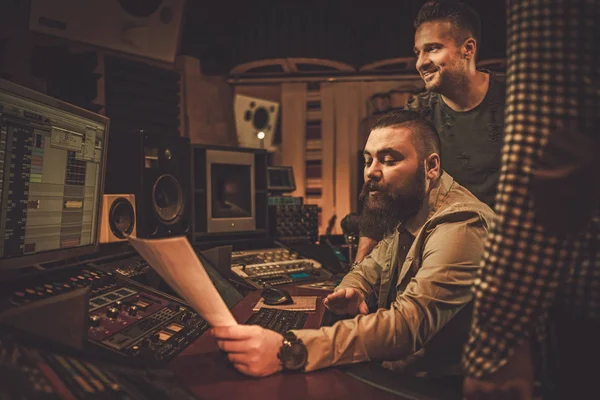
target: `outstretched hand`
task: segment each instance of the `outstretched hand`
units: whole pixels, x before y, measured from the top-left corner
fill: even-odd
[[[346,315],[355,316],[359,314],[368,315],[368,307],[364,299],[364,296],[361,292],[354,288],[343,288],[327,296],[323,301],[324,305],[332,312],[337,315]]]
[[[229,360],[237,370],[247,375],[255,377],[264,377],[283,370],[278,355],[283,342],[283,336],[275,331],[265,329],[256,325],[236,325],[225,327],[214,327],[208,333],[217,339],[219,348],[227,353]]]

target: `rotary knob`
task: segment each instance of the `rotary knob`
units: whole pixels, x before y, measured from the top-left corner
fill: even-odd
[[[89,318],[89,326],[94,327],[96,327],[100,326],[101,320],[100,316],[96,315],[91,315]]]
[[[138,308],[136,305],[132,305],[129,309],[129,315],[134,316],[138,315],[137,314]]]
[[[112,319],[117,318],[117,317],[119,314],[119,309],[115,307],[111,307],[107,309],[106,314],[107,317]]]

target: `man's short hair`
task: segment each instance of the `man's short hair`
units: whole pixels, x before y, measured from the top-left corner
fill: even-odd
[[[479,16],[476,11],[466,4],[458,1],[446,0],[433,0],[427,2],[422,6],[414,20],[414,28],[417,29],[422,24],[426,22],[439,21],[448,21],[456,28],[456,33],[454,37],[456,44],[460,45],[463,41],[469,37],[473,37],[477,45],[477,54],[481,44],[481,24]]]
[[[435,126],[418,112],[409,110],[393,110],[383,115],[371,126],[371,130],[386,128],[406,127],[412,131],[412,141],[417,151],[418,156],[421,160],[433,153],[437,153],[441,157],[441,146],[439,137]]]

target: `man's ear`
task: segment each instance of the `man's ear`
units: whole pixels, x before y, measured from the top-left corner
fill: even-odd
[[[428,156],[424,159],[425,165],[426,177],[431,180],[435,179],[440,176],[441,172],[441,168],[440,157],[437,153],[433,153]]]
[[[474,59],[476,52],[477,48],[477,44],[475,40],[475,39],[470,37],[466,39],[462,46],[463,54],[466,59]]]

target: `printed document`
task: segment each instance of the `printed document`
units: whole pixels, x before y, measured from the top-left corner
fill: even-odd
[[[185,236],[160,239],[143,239],[128,237],[129,242],[157,273],[197,312],[212,326],[227,326],[236,325],[237,323],[213,284],[191,245]]]

